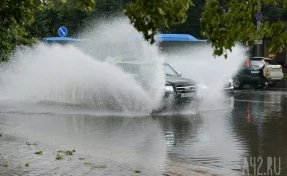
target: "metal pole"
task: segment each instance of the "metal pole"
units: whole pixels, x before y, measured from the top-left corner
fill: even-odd
[[[264,56],[263,52],[263,48],[262,47],[263,41],[261,40],[259,40],[256,45],[257,45],[256,48],[256,55],[258,56],[262,56],[260,57]],[[261,22],[262,18],[262,14],[263,13],[259,12],[256,14],[257,26],[257,31],[261,30],[260,29]]]
[[[284,66],[286,66],[287,64],[287,48],[285,48],[285,59]],[[285,26],[286,24],[285,28],[286,26],[285,30],[287,30],[287,21],[285,21]]]
[[[260,45],[259,40],[257,44],[256,47],[257,45],[256,52],[256,56],[260,56]],[[257,21],[257,31],[261,30],[260,29],[260,21]]]

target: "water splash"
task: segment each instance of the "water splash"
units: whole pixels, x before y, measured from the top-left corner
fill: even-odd
[[[225,97],[221,90],[227,82],[237,71],[241,63],[245,57],[245,49],[238,45],[229,55],[228,60],[221,57],[214,59],[212,55],[212,49],[210,45],[196,46],[167,55],[163,55],[159,54],[158,48],[143,40],[141,36],[129,22],[127,18],[116,18],[109,21],[102,21],[87,29],[81,33],[80,38],[89,39],[84,42],[73,45],[54,45],[50,46],[40,43],[30,48],[23,48],[16,50],[9,63],[2,68],[1,75],[1,80],[2,84],[0,90],[1,99],[27,103],[51,102],[57,104],[81,107],[92,109],[98,114],[112,114],[115,112],[122,112],[129,115],[135,113],[146,114],[160,106],[164,89],[165,80],[162,68],[162,64],[165,60],[178,71],[182,72],[184,77],[195,80],[201,84],[205,85],[211,89],[202,93],[205,101],[211,101],[206,106],[212,105],[215,99]],[[108,62],[111,57],[113,61],[122,58],[132,58],[138,61],[146,61],[155,63],[156,67],[151,67],[151,69],[145,71],[147,83],[151,89],[147,90],[142,88],[138,82],[131,76],[116,66]],[[195,113],[188,110],[184,113]]]
[[[57,45],[48,46],[40,43],[32,48],[19,49],[15,53],[11,60],[2,73],[2,80],[5,86],[1,87],[1,93],[2,99],[29,102],[51,102],[65,104],[75,104],[92,108],[99,112],[113,112],[113,111],[130,113],[135,112],[140,112],[149,113],[158,106],[164,90],[164,75],[161,68],[162,64],[162,60],[157,51],[157,48],[140,39],[136,40],[130,40],[127,36],[139,36],[138,32],[125,20],[119,20],[116,22],[102,22],[100,26],[93,31],[85,34],[88,36],[93,36],[95,40],[91,37],[91,42],[87,41],[84,45],[82,44],[74,46],[70,45],[63,46]],[[124,56],[133,57],[137,55],[139,60],[153,60],[157,66],[153,70],[146,74],[149,79],[153,89],[149,91],[144,90],[131,75],[127,74],[117,67],[105,61],[107,57]],[[93,48],[93,53],[86,51],[90,48]],[[137,51],[134,46],[137,46]]]
[[[209,109],[217,110],[228,109],[228,106],[223,107],[218,105],[227,103],[220,103],[217,101],[222,101],[229,100],[230,98],[223,89],[227,85],[229,81],[238,71],[241,65],[244,61],[247,56],[246,48],[238,44],[233,48],[232,52],[229,52],[227,59],[222,56],[214,58],[213,54],[213,50],[210,44],[204,43],[199,44],[184,48],[180,50],[172,50],[172,52],[164,52],[165,57],[167,62],[169,62],[177,71],[181,72],[183,77],[195,80],[199,85],[199,93],[202,98],[202,100],[199,105],[199,111]]]
[[[183,50],[175,51],[171,54],[167,54],[166,58],[168,62],[172,64],[174,68],[182,72],[183,76],[192,79],[196,81],[200,84],[205,86],[213,90],[213,92],[221,92],[221,91],[232,77],[238,72],[238,70],[246,57],[246,50],[243,46],[239,45],[235,46],[232,52],[228,52],[228,58],[226,59],[222,56],[214,58],[212,55],[213,51],[210,44],[202,44],[200,45],[194,45]]]

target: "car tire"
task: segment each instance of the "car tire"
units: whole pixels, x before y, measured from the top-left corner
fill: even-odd
[[[266,90],[267,89],[269,85],[268,84],[266,85],[264,81],[262,84],[261,82],[261,84],[256,86],[256,89],[259,90]]]

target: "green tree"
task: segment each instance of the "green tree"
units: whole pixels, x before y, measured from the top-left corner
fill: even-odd
[[[205,3],[205,1],[199,0],[193,0],[194,7],[190,8],[189,9],[187,13],[187,17],[186,21],[182,24],[175,25],[168,29],[168,28],[163,27],[161,30],[162,32],[179,33],[190,34],[197,38],[204,38],[204,37],[201,33],[201,25],[200,21],[201,15],[202,14]]]
[[[142,32],[142,33],[146,40],[150,41],[150,43],[154,43],[154,36],[158,31],[159,28],[164,25],[167,29],[174,25],[184,23],[187,18],[187,12],[192,4],[191,0],[136,0],[126,5],[124,13],[129,17],[131,22],[138,31]]]
[[[58,7],[59,5],[68,4],[72,5],[71,3],[67,3],[66,0],[59,1],[55,0],[1,0],[0,7],[0,14],[1,12],[0,21],[0,57],[1,61],[7,61],[10,53],[14,50],[15,46],[20,45],[31,45],[34,41],[33,34],[31,35],[29,30],[34,21],[35,12],[40,10]],[[95,0],[79,0],[81,1],[73,0],[69,0],[69,2],[73,1],[73,6],[80,8],[78,9],[83,9],[87,11],[93,10],[95,7]]]
[[[90,12],[88,11],[84,11],[80,9],[71,7],[69,7],[65,4],[60,4],[62,5],[57,6],[57,8],[48,8],[44,10],[38,10],[36,11],[34,16],[35,20],[33,24],[29,27],[29,30],[32,36],[38,39],[45,37],[58,35],[57,33],[57,29],[61,26],[65,26],[69,29],[74,29],[69,31],[69,35],[72,36],[76,35],[79,28],[83,25],[84,21],[88,16],[89,18]]]
[[[33,22],[33,14],[32,9],[35,6],[28,1],[26,0],[2,0],[0,4],[0,14],[1,12],[0,21],[0,58],[4,61],[8,59],[8,54],[13,51],[15,45],[22,44],[29,44],[32,42],[26,37],[30,34],[26,31],[25,27]]]
[[[32,37],[40,37],[50,35],[55,35],[57,29],[60,25],[64,24],[70,28],[77,29],[87,17],[91,17],[96,14],[106,14],[118,12],[124,9],[124,14],[129,17],[130,21],[138,31],[144,35],[145,39],[153,43],[154,41],[154,36],[158,31],[158,29],[164,27],[171,31],[186,31],[192,33],[192,25],[201,26],[201,34],[209,39],[212,43],[215,55],[221,55],[232,49],[236,42],[242,41],[249,45],[262,38],[271,40],[271,52],[275,53],[287,47],[287,38],[286,25],[284,21],[286,18],[286,10],[287,0],[206,0],[205,5],[199,0],[193,0],[196,6],[196,9],[190,8],[192,5],[192,0],[123,0],[119,1],[115,0],[97,0],[99,6],[98,11],[91,13],[96,7],[96,0],[2,0],[0,6],[0,13],[3,14],[0,18],[0,55],[3,60],[7,60],[9,53],[13,50],[16,45],[26,44],[30,44],[34,41]],[[261,10],[266,14],[261,25],[260,30],[256,29],[255,14]],[[198,19],[202,10],[202,14],[200,24]],[[38,23],[32,23],[36,17]],[[178,28],[170,28],[176,24]],[[183,24],[187,18],[187,23]]]
[[[243,42],[247,45],[253,44],[256,40],[267,39],[270,41],[270,52],[275,53],[287,47],[287,39],[286,24],[280,18],[286,11],[287,0],[232,0],[224,2],[225,1],[211,0],[207,0],[202,16],[202,34],[207,37],[211,41],[214,48],[214,55],[227,55],[227,51],[232,49],[235,45],[236,42]],[[265,14],[266,17],[262,21],[259,29],[257,29],[256,19],[255,16],[258,11],[268,12],[270,14]],[[272,13],[275,9],[276,13]],[[225,5],[221,6],[223,2]]]

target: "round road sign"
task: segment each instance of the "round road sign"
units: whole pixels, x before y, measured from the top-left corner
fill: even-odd
[[[58,31],[59,36],[63,37],[67,36],[68,32],[67,28],[62,26],[62,27],[59,28]]]

